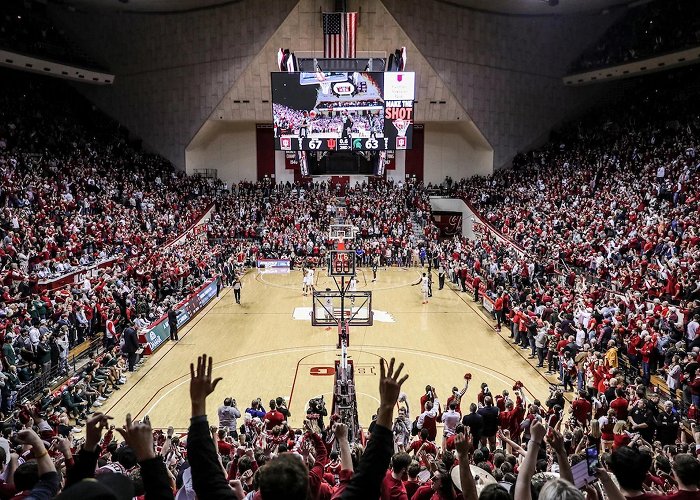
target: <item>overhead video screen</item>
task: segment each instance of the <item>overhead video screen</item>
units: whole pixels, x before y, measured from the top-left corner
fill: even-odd
[[[415,83],[415,72],[318,72],[314,73],[271,73],[275,149],[289,151],[358,151],[411,149],[414,122],[413,107]]]

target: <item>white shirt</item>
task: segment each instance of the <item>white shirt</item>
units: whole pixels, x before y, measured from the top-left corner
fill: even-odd
[[[442,421],[444,424],[444,432],[446,436],[451,436],[455,434],[456,425],[460,422],[461,418],[461,414],[451,409],[443,413],[442,417]]]
[[[40,338],[40,331],[36,327],[32,327],[29,331],[29,337],[32,344],[34,346],[38,345]]]
[[[697,334],[698,329],[700,325],[697,321],[694,320],[689,323],[688,322],[687,331],[687,336],[688,340],[692,342],[695,338]]]
[[[420,414],[418,418],[417,425],[418,429],[423,429],[424,420],[427,416],[433,418],[437,417],[439,406],[439,402],[436,397],[433,402],[433,406],[431,410],[427,410]]]
[[[423,278],[422,276],[421,282],[422,290],[427,292],[429,288],[428,279],[428,278],[429,277],[425,276]]]

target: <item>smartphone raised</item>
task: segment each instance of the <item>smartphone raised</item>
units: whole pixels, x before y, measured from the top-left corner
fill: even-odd
[[[599,452],[596,446],[586,448],[586,460],[588,471],[589,476],[596,477],[596,471],[599,466]]]

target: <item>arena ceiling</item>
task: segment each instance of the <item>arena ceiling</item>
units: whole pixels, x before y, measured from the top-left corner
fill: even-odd
[[[424,0],[439,2],[451,5],[484,11],[515,15],[536,15],[569,14],[584,12],[593,12],[634,3],[642,3],[650,0],[492,0]],[[214,6],[235,3],[243,0],[54,0],[55,2],[85,10],[102,10],[144,12],[182,12],[208,8]],[[558,3],[553,6],[549,3]],[[353,0],[350,0],[350,8]]]
[[[633,4],[640,4],[652,0],[633,1],[629,0],[516,0],[434,0],[439,2],[484,11],[516,15],[537,15],[570,14],[588,12],[597,12],[615,7]]]

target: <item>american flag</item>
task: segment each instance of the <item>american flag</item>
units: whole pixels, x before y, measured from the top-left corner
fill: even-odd
[[[324,46],[324,58],[352,58],[356,57],[356,41],[358,12],[339,13],[323,13],[323,20]]]

